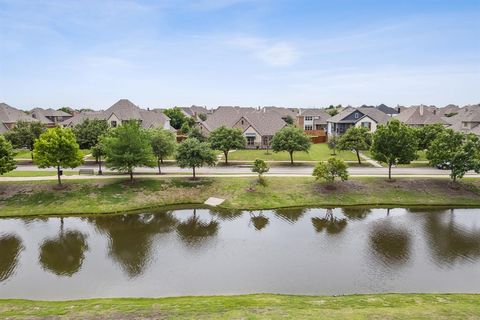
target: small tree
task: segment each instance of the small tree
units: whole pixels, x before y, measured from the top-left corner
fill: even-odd
[[[287,115],[284,120],[288,125],[294,125],[294,120],[292,116],[288,115]]]
[[[182,128],[182,125],[187,122],[187,118],[188,118],[180,108],[176,107],[173,108],[164,110],[164,114],[170,118],[170,123],[172,127],[178,130],[178,129]]]
[[[210,166],[214,166],[216,162],[216,156],[208,143],[199,141],[195,138],[189,138],[180,143],[177,149],[176,156],[176,160],[179,167],[184,168],[192,168],[193,172],[193,179],[196,180],[196,168],[201,167],[206,165]]]
[[[202,121],[206,121],[207,119],[207,115],[203,113],[199,113],[198,116],[198,118]]]
[[[228,154],[230,150],[235,149],[239,149],[244,148],[246,144],[246,140],[242,133],[239,129],[232,128],[228,128],[224,126],[221,126],[210,133],[209,139],[212,149],[223,151],[225,159],[225,164],[228,164]]]
[[[293,126],[286,126],[275,134],[273,137],[271,145],[273,151],[276,152],[287,151],[290,156],[290,161],[293,166],[293,153],[296,151],[301,151],[308,152],[311,146],[311,142],[309,136],[305,134],[303,130],[300,129]]]
[[[161,174],[161,164],[163,164],[163,160],[167,157],[173,155],[175,149],[176,141],[173,132],[161,128],[151,129],[150,132],[151,144],[153,153],[157,159],[158,172]]]
[[[417,136],[418,146],[418,150],[427,150],[430,145],[436,138],[438,135],[445,131],[445,129],[444,125],[440,124],[432,124],[430,125],[426,125],[415,130],[416,138]]]
[[[105,147],[102,141],[102,138],[100,138],[96,145],[91,148],[92,156],[95,157],[96,161],[97,162],[99,167],[98,174],[101,175],[103,174],[102,167],[102,157],[105,157],[106,153],[105,152]]]
[[[326,164],[325,162],[319,162],[314,169],[313,176],[317,179],[323,179],[329,183],[333,183],[336,177],[340,178],[343,181],[348,180],[348,172],[346,163],[341,159],[336,158],[332,157],[327,160]]]
[[[13,128],[5,133],[5,138],[11,142],[13,148],[24,148],[28,149],[31,153],[33,159],[33,150],[35,141],[45,130],[45,128],[41,122],[37,121],[30,122],[24,121],[18,121]]]
[[[252,171],[253,172],[258,173],[258,180],[261,180],[263,174],[268,172],[270,168],[266,162],[264,160],[260,159],[256,159],[253,164]]]
[[[417,143],[416,134],[414,129],[396,120],[392,120],[388,124],[379,126],[373,136],[373,143],[371,149],[373,158],[388,165],[389,171],[389,180],[391,180],[391,169],[393,165],[403,164],[407,164],[416,159]]]
[[[206,138],[198,128],[193,126],[189,131],[188,134],[188,138],[195,138],[201,142],[205,142],[207,140]]]
[[[336,151],[338,147],[338,136],[334,135],[333,135],[329,137],[328,140],[327,144],[329,149],[332,150],[334,156],[336,155]]]
[[[0,135],[0,175],[2,175],[11,171],[15,169],[16,167],[16,162],[14,159],[14,153],[13,148],[10,142],[6,140],[4,136]]]
[[[357,127],[353,126],[348,129],[338,140],[338,149],[343,150],[348,150],[353,151],[357,154],[358,163],[361,164],[360,151],[369,149],[371,144],[371,134],[367,128],[363,127]]]
[[[86,119],[81,123],[77,124],[73,129],[75,135],[80,148],[85,149],[90,149],[98,143],[100,136],[104,135],[108,131],[109,127],[106,120],[93,119],[95,120]]]
[[[75,168],[83,163],[83,158],[79,146],[71,129],[67,128],[55,127],[56,128],[51,128],[42,133],[35,143],[33,153],[35,162],[40,168],[55,167],[57,168],[58,185],[61,185],[61,168]]]
[[[186,122],[184,122],[181,127],[180,130],[181,133],[187,135],[189,134],[190,130],[191,129],[189,124]]]
[[[467,171],[476,169],[478,163],[477,142],[477,138],[469,136],[459,132],[456,132],[450,129],[447,129],[438,135],[432,142],[427,151],[427,158],[432,166],[447,166],[451,171],[451,179],[455,182],[464,176]]]
[[[137,121],[130,121],[110,131],[103,140],[105,149],[106,159],[107,166],[120,172],[128,173],[130,177],[130,181],[133,181],[133,172],[136,167],[141,166],[146,166],[150,167],[154,166],[154,157],[150,141],[150,137],[147,131],[141,128]]]

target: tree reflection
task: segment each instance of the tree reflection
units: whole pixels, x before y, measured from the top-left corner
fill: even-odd
[[[316,232],[321,233],[324,229],[329,234],[337,234],[341,232],[345,228],[347,224],[347,220],[343,218],[343,219],[336,218],[333,214],[333,209],[326,209],[326,214],[324,218],[317,217],[313,217],[311,220]]]
[[[365,218],[370,212],[371,214],[371,209],[362,207],[347,207],[342,209],[343,214],[349,219],[352,220],[361,220]]]
[[[91,218],[90,221],[95,224],[96,228],[107,235],[109,239],[109,256],[118,263],[124,272],[131,278],[141,275],[145,270],[152,259],[151,253],[153,242],[153,237],[158,234],[162,234],[170,232],[174,229],[177,221],[171,212],[160,212],[152,214],[128,214],[105,217],[99,217]]]
[[[260,213],[261,214],[256,215],[252,212],[250,212],[250,219],[254,227],[257,231],[259,231],[266,227],[269,223],[269,219]]]
[[[388,265],[396,265],[403,264],[408,260],[410,255],[411,239],[410,233],[405,229],[393,226],[388,223],[378,223],[373,229],[370,235],[370,246],[375,256]]]
[[[275,210],[275,215],[280,218],[292,224],[296,222],[305,214],[306,210],[305,208],[286,208],[282,209],[279,209]]]
[[[88,248],[85,236],[78,231],[64,231],[63,223],[63,219],[62,217],[59,236],[52,239],[48,239],[43,242],[40,247],[40,254],[39,261],[43,268],[57,275],[64,276],[71,276],[77,272],[78,272],[82,265],[84,258],[84,253]]]
[[[219,225],[218,221],[212,220],[209,222],[202,221],[197,214],[195,208],[193,211],[193,215],[185,221],[178,223],[177,228],[177,232],[181,240],[189,246],[197,246],[202,244],[208,238],[216,235],[218,231]]]
[[[19,256],[24,247],[20,238],[15,235],[9,234],[5,234],[0,237],[0,282],[7,280],[14,272],[18,263]]]
[[[428,214],[424,228],[432,256],[437,264],[444,264],[451,265],[457,262],[474,261],[480,259],[480,229],[468,230],[455,222],[455,217],[453,212],[443,211],[444,212]]]
[[[229,221],[234,220],[242,216],[243,212],[240,210],[230,209],[226,209],[215,207],[209,209],[210,213],[215,216],[224,221]]]

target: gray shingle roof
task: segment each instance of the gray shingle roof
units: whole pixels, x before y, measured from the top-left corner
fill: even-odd
[[[113,105],[107,109],[104,113],[107,120],[114,113],[121,121],[134,120],[142,120],[140,113],[140,108],[132,103],[129,99],[121,99]]]
[[[247,107],[238,107],[220,106],[212,113],[214,114],[209,115],[206,121],[200,122],[210,131],[214,130],[223,125],[227,127],[232,127],[238,120],[242,116],[247,114],[251,112],[255,112],[256,110],[255,108]]]
[[[375,108],[369,107],[362,107],[358,108],[348,107],[336,115],[327,120],[327,122],[340,123],[344,122],[351,123],[355,123],[361,120],[363,117],[357,119],[351,120],[343,120],[352,113],[358,110],[359,111],[370,118],[375,121],[379,124],[385,124],[391,119],[388,115],[381,111]]]
[[[256,111],[247,114],[243,116],[260,135],[265,136],[273,136],[277,132],[287,125],[285,121],[282,119],[281,115],[274,111]]]
[[[83,112],[76,115],[71,118],[66,120],[62,122],[62,125],[67,126],[74,126],[81,123],[87,119],[92,120],[106,120],[105,116],[104,111],[95,111],[93,112]]]
[[[15,123],[19,121],[36,121],[34,118],[22,111],[18,109],[14,108],[10,106],[5,103],[0,103],[0,122],[3,123]]]
[[[414,106],[407,108],[403,109],[396,117],[396,119],[409,125],[426,125],[439,123],[442,124],[446,124],[446,122],[438,115],[433,111],[432,107],[424,106]]]

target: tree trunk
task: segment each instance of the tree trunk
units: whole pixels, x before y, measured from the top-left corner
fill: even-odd
[[[133,182],[133,170],[130,170],[129,172],[130,178],[130,182]]]
[[[196,178],[195,166],[193,166],[193,180],[197,179]]]
[[[359,150],[355,150],[356,152],[357,157],[358,161],[358,164],[361,164],[361,159],[359,154]]]
[[[60,170],[60,166],[57,166],[57,173],[58,185],[60,186],[62,184],[61,181]]]
[[[388,177],[389,175],[389,180],[391,180],[391,172],[392,164],[389,163],[389,172]]]
[[[290,154],[290,162],[292,166],[293,164],[293,152],[289,152]]]
[[[159,159],[157,159],[158,173],[161,174],[161,160]]]
[[[165,163],[163,161],[163,156],[161,156],[160,159],[161,164]]]
[[[98,175],[102,175],[103,174],[102,169],[102,164],[101,157],[99,157],[98,165],[99,169],[98,171]]]
[[[225,160],[225,164],[228,165],[228,151],[224,151]]]

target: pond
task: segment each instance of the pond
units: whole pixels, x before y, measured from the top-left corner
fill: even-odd
[[[440,209],[432,210],[345,208],[341,209],[293,209],[227,212],[197,209],[150,212],[109,216],[0,219],[0,298],[50,299],[55,300],[100,297],[146,297],[259,293],[312,294],[310,295],[397,292],[480,292],[480,209]]]

